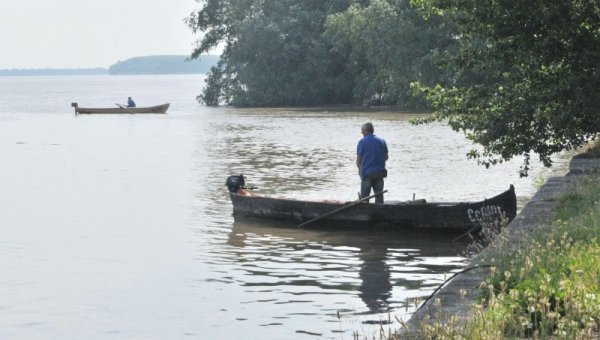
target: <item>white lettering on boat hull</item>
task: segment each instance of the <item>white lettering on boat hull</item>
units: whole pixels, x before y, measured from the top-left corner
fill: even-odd
[[[477,210],[473,209],[468,209],[467,214],[470,221],[474,223],[479,222],[485,222],[499,219],[503,216],[503,212],[501,206],[490,205],[486,205]]]

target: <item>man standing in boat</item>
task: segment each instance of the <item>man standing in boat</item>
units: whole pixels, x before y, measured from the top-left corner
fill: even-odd
[[[384,139],[374,135],[374,126],[370,121],[362,125],[361,131],[363,138],[358,142],[357,149],[357,157],[356,162],[361,180],[361,198],[369,196],[372,188],[374,194],[384,191],[384,178],[388,176],[385,164],[388,158],[388,149]],[[375,203],[384,204],[383,193],[375,197]]]
[[[132,98],[130,97],[128,97],[127,106],[128,107],[136,107],[136,105]]]

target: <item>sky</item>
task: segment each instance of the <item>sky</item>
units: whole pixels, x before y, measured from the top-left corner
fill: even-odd
[[[101,67],[106,68],[115,63],[132,57],[152,55],[190,55],[197,38],[182,20],[193,11],[200,8],[200,4],[193,0],[0,0],[0,69],[45,68],[82,68]]]

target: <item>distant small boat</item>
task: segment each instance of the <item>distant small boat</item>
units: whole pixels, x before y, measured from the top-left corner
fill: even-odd
[[[168,109],[170,104],[168,103],[163,104],[154,106],[146,107],[127,107],[122,105],[116,104],[116,107],[104,108],[87,108],[79,107],[77,103],[71,103],[71,106],[75,108],[75,113],[78,114],[164,114]]]

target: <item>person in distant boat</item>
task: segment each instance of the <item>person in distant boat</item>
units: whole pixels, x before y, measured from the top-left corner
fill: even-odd
[[[357,148],[357,155],[356,162],[361,180],[361,198],[369,196],[372,188],[374,194],[383,191],[384,185],[384,178],[387,177],[387,171],[385,165],[388,158],[388,149],[384,139],[374,135],[374,126],[370,121],[362,125],[361,130],[363,137],[358,143]],[[383,193],[375,197],[375,203],[384,204]]]
[[[132,98],[130,97],[128,97],[127,106],[128,107],[136,107],[136,105]]]

